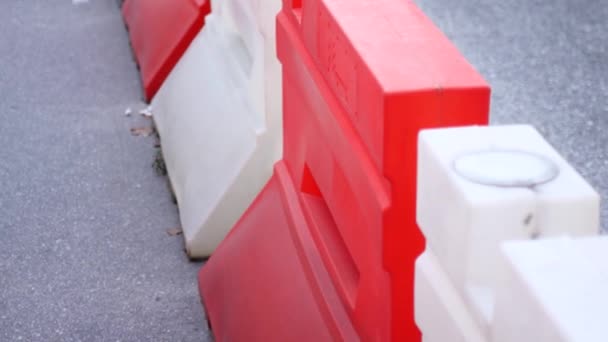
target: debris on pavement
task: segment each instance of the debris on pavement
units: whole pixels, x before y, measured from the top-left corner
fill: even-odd
[[[147,107],[141,110],[140,111],[139,113],[143,116],[148,117],[146,118],[151,118],[153,115],[152,110],[152,106],[147,106]]]
[[[167,173],[167,169],[161,149],[157,149],[154,160],[152,164],[152,166],[158,176],[166,176],[168,172]]]
[[[125,110],[124,115],[126,116],[130,116],[132,113],[132,109],[129,107],[128,106]]]
[[[134,127],[130,129],[132,135],[135,136],[140,136],[147,137],[154,133],[154,128],[152,127]]]
[[[166,231],[169,236],[174,236],[181,235],[183,232],[181,228],[179,227],[174,227],[176,228],[171,228]]]

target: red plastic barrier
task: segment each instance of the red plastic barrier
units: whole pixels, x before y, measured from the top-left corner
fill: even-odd
[[[155,94],[194,38],[203,27],[205,17],[211,10],[210,0],[126,0],[123,5],[122,10],[125,21],[128,28],[132,47],[140,70],[146,100],[149,101]]]
[[[417,135],[424,128],[488,123],[490,88],[443,35],[411,2],[402,0],[285,0],[283,11],[279,14],[277,32],[278,54],[283,66],[284,102],[284,159],[276,165],[272,179],[200,272],[199,281],[201,294],[217,341],[420,341],[420,334],[413,320],[414,261],[424,248],[424,240],[415,222]]]

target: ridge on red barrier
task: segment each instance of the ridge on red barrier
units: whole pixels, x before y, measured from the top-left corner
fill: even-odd
[[[274,176],[199,273],[199,287],[215,336],[220,341],[262,340],[267,341],[420,341],[420,333],[414,322],[414,261],[424,248],[424,239],[416,223],[417,134],[423,128],[468,125],[487,125],[490,90],[486,83],[443,35],[412,2],[400,0],[284,0],[284,7],[277,19],[278,56],[283,65],[284,109],[284,158],[275,166]]]
[[[161,1],[155,0],[125,0],[122,9],[123,16],[128,29],[132,48],[139,68],[146,100],[150,101],[196,35],[203,28],[205,16],[211,11],[210,0],[165,0]]]

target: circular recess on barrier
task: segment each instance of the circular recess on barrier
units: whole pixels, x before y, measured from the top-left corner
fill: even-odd
[[[458,157],[453,164],[454,169],[458,175],[468,180],[479,184],[503,187],[530,187],[548,182],[556,178],[559,173],[559,169],[554,162],[543,156],[529,152],[513,150],[492,150],[471,153]]]

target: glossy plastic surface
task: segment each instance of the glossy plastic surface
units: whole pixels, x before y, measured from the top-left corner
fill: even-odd
[[[282,137],[281,84],[280,65],[275,54],[275,16],[280,7],[280,1],[274,0],[253,1],[245,0],[214,1],[214,12],[207,17],[205,27],[194,40],[152,101],[155,121],[161,137],[163,152],[171,182],[178,202],[186,246],[189,256],[194,258],[210,256],[270,178],[274,164],[281,156]]]
[[[492,341],[500,342],[521,341],[548,342],[602,342],[608,340],[608,328],[604,319],[608,313],[608,295],[606,291],[608,284],[608,268],[605,261],[608,256],[608,236],[576,238],[567,237],[533,241],[503,243],[502,249],[504,260],[504,272],[502,281],[497,290],[498,294],[496,309],[492,332]]]
[[[381,1],[310,0],[299,2],[286,1],[278,20],[277,33],[279,58],[283,65],[284,111],[284,158],[273,175],[283,181],[269,183],[200,272],[200,288],[217,340],[245,341],[251,336],[268,341],[310,341],[309,335],[299,333],[305,331],[321,340],[416,341],[421,337],[413,318],[414,259],[424,250],[424,240],[415,222],[417,135],[424,128],[487,123],[490,91],[487,85],[437,28],[410,1]],[[268,194],[281,191],[292,195],[281,197]]]
[[[147,101],[151,100],[173,68],[186,50],[194,38],[200,31],[204,24],[205,17],[211,10],[210,0],[125,0],[122,9],[124,19],[128,29],[132,48],[140,70],[140,74],[144,90],[144,96]]]
[[[548,285],[560,273],[565,278],[580,278],[583,283],[588,275],[578,277],[579,272],[573,272],[573,261],[566,258],[555,258],[553,265],[526,280],[534,268],[542,269],[542,260],[550,260],[551,251],[543,248],[555,246],[542,240],[566,234],[573,236],[591,236],[599,234],[599,195],[533,127],[526,125],[446,128],[423,130],[419,137],[417,219],[427,243],[425,253],[417,260],[416,321],[421,328],[425,341],[443,341],[448,331],[456,339],[476,333],[486,341],[567,341],[557,324],[545,314],[548,310],[535,304],[538,298],[557,298],[556,291],[564,296],[577,282]],[[501,257],[501,247],[505,241],[536,240],[539,254],[535,255],[533,247],[521,247],[522,255],[530,255],[529,263],[520,254],[514,255],[509,273]],[[576,321],[565,325],[582,333]],[[529,289],[536,280],[542,288]],[[557,274],[548,274],[546,279],[540,274],[553,270]],[[557,315],[566,316],[562,306]],[[463,158],[475,158],[462,164]],[[565,305],[576,306],[564,300]],[[552,302],[546,308],[555,308]],[[519,246],[513,249],[519,254]]]

